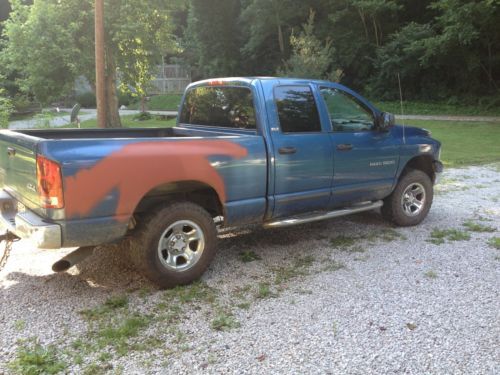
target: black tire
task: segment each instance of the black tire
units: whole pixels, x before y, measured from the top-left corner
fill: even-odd
[[[388,220],[399,226],[412,226],[417,225],[425,219],[432,205],[433,197],[433,183],[427,174],[419,170],[410,170],[401,177],[393,193],[384,200],[384,204],[381,210],[383,217]],[[422,203],[421,208],[417,209],[419,203]],[[421,189],[424,193],[419,193]]]
[[[198,205],[188,202],[170,204],[161,208],[142,220],[138,225],[128,243],[128,250],[133,262],[139,271],[161,288],[170,288],[180,285],[188,284],[198,279],[204,272],[215,256],[217,243],[217,233],[213,218],[208,212]],[[199,240],[189,240],[189,233],[198,233],[203,237]],[[192,262],[188,260],[186,249],[189,249],[194,254]],[[183,237],[178,240],[174,237]]]

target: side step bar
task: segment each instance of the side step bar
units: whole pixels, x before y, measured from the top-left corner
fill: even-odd
[[[345,208],[328,212],[318,212],[315,214],[309,214],[286,218],[279,220],[264,223],[264,228],[278,228],[307,223],[317,221],[339,217],[357,213],[371,210],[379,208],[383,206],[383,201],[378,201],[374,202],[367,202],[352,206],[348,208]]]

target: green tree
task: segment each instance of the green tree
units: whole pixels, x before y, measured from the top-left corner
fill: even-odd
[[[425,51],[420,60],[423,65],[442,67],[447,73],[443,78],[462,93],[479,93],[485,86],[481,83],[486,82],[490,92],[500,93],[499,83],[500,75],[500,0],[440,0],[432,3],[430,8],[438,12],[434,22],[435,35],[424,40]]]
[[[342,82],[356,89],[363,89],[374,73],[374,63],[378,50],[387,41],[387,37],[398,28],[398,13],[404,11],[399,2],[378,0],[331,0],[326,11],[329,16],[329,33],[336,48],[335,63],[343,72]]]
[[[434,36],[435,32],[429,24],[424,24],[410,23],[397,32],[390,35],[386,44],[377,50],[374,64],[375,71],[370,79],[370,90],[373,95],[383,99],[393,100],[399,98],[399,88],[397,76],[399,73],[406,98],[417,98],[425,96],[431,96],[438,89],[439,81],[435,79],[437,69],[422,65],[420,59],[427,52],[423,41]]]
[[[198,66],[198,70],[201,77],[226,76],[236,75],[239,71],[240,57],[239,52],[240,34],[238,20],[240,12],[240,0],[191,0],[190,5],[188,19],[188,27],[186,31],[186,48],[191,48],[190,62]]]
[[[10,18],[5,23],[4,35],[6,40],[2,55],[2,61],[9,69],[20,73],[20,82],[22,90],[32,92],[40,102],[47,103],[64,95],[71,91],[76,77],[83,75],[92,85],[95,81],[94,58],[94,23],[93,0],[38,0],[31,6],[24,5],[22,0],[13,0]],[[107,127],[121,126],[118,110],[117,83],[119,77],[122,89],[134,91],[139,97],[143,95],[153,67],[160,62],[163,56],[176,48],[175,39],[171,32],[171,12],[183,5],[184,1],[150,0],[107,0],[105,5],[106,9],[106,92],[108,107]]]
[[[292,35],[290,39],[290,44],[292,48],[292,55],[285,63],[283,69],[278,71],[278,75],[302,78],[313,78],[337,81],[342,73],[338,70],[334,70],[332,64],[335,50],[330,39],[324,43],[315,36],[314,31],[314,25],[315,13],[311,11],[308,21],[303,25],[303,29],[298,36]]]
[[[6,97],[3,89],[0,89],[0,128],[7,128],[8,126],[10,114],[11,114],[13,109],[11,101],[8,97]]]
[[[387,28],[387,22],[391,16],[401,9],[401,6],[394,0],[350,0],[349,2],[357,11],[361,20],[367,41],[370,41],[372,35],[376,46],[381,46],[383,42],[385,28]]]
[[[241,48],[241,52],[244,59],[242,67],[251,74],[271,74],[289,58],[291,53],[290,38],[294,30],[300,30],[302,24],[306,22],[311,9],[318,15],[317,20],[325,21],[327,15],[324,11],[328,2],[327,0],[305,0],[301,1],[289,0],[245,0],[243,4],[240,22],[244,38]],[[320,28],[327,22],[319,22]]]

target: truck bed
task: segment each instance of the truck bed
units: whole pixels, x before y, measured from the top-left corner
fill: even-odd
[[[80,139],[97,138],[101,139],[106,138],[144,138],[183,137],[188,135],[177,133],[174,128],[114,128],[112,129],[41,129],[21,130],[15,132],[43,139]]]
[[[23,134],[28,136],[46,140],[71,139],[124,139],[147,138],[165,138],[188,137],[196,137],[200,136],[207,137],[215,137],[237,135],[255,135],[256,131],[251,131],[239,129],[222,129],[218,130],[214,129],[201,128],[196,126],[183,125],[183,126],[167,128],[135,128],[79,129],[72,128],[62,129],[34,129],[9,131],[9,133],[16,134]]]

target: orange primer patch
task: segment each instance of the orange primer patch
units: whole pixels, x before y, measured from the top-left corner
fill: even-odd
[[[222,202],[226,202],[226,192],[223,180],[207,158],[214,155],[241,158],[249,153],[244,147],[228,141],[218,140],[190,140],[188,141],[160,142],[143,142],[130,144],[104,158],[91,168],[81,170],[74,175],[64,178],[64,190],[67,218],[87,217],[93,209],[114,189],[119,190],[119,199],[115,214],[116,217],[124,221],[130,216],[139,202],[149,191],[164,183],[184,181],[197,181],[202,182],[214,188]]]

